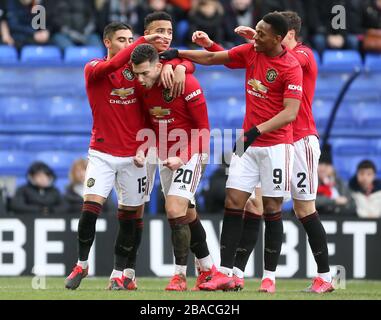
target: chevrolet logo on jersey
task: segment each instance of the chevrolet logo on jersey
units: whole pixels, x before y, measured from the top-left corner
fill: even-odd
[[[155,107],[154,107],[149,110],[150,114],[156,117],[157,118],[163,118],[165,116],[170,115],[171,111],[170,109],[167,109],[157,106]]]
[[[248,82],[248,83],[252,88],[254,91],[258,92],[267,93],[268,89],[268,88],[261,83],[261,81],[254,79],[250,79]]]
[[[120,97],[122,99],[126,99],[127,97],[128,96],[134,94],[134,88],[117,88],[112,90],[111,95]]]

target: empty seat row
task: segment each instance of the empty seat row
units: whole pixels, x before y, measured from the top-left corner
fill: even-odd
[[[28,45],[21,48],[20,58],[20,62],[24,63],[41,65],[54,64],[60,64],[63,62],[69,64],[83,64],[95,58],[103,58],[105,54],[105,49],[98,47],[91,47],[87,46],[83,47],[70,47],[66,48],[63,55],[58,47],[49,45],[45,46]],[[2,45],[0,47],[0,63],[7,64],[17,63],[19,59],[17,50],[13,47]]]

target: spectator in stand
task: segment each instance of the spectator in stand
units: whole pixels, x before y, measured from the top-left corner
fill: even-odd
[[[317,192],[316,207],[319,214],[335,214],[348,216],[352,216],[356,215],[356,206],[348,188],[345,184],[336,174],[336,172],[331,162],[328,162],[323,159],[319,164],[318,169],[319,184]]]
[[[139,18],[137,10],[138,8],[138,0],[94,0],[96,21],[97,27],[97,33],[103,36],[103,31],[106,25],[114,21],[116,21],[130,25],[135,31],[137,27],[139,22]]]
[[[358,10],[358,5],[355,0],[311,0],[305,2],[306,8],[306,15],[312,38],[313,45],[317,50],[320,53],[326,49],[350,49],[357,50],[359,47],[359,34],[362,34],[360,13],[355,11]],[[331,9],[336,5],[341,5],[345,7],[345,29],[335,29],[332,24],[335,14],[331,13]],[[344,20],[342,19],[340,20],[341,24]]]
[[[363,27],[366,29],[363,41],[363,46],[364,50],[369,51],[374,51],[381,52],[381,0],[372,0],[364,4],[363,17]]]
[[[43,162],[34,162],[28,170],[27,177],[28,182],[25,185],[18,188],[14,197],[11,201],[11,210],[16,214],[27,214],[31,213],[47,215],[65,213],[65,205],[58,189],[53,185],[56,177],[52,169]]]
[[[224,38],[223,27],[223,21],[224,11],[222,5],[216,0],[199,0],[195,5],[189,12],[188,16],[189,22],[189,29],[187,43],[189,46],[193,47],[192,36],[194,32],[198,30],[206,32],[212,40],[213,39],[216,43],[222,43]]]
[[[30,44],[37,44],[41,45],[49,43],[50,38],[50,34],[48,30],[37,30],[32,27],[32,21],[34,16],[32,13],[32,8],[36,2],[32,0],[7,0],[6,4],[8,24],[11,38],[13,39],[15,44],[18,49],[25,45]],[[8,42],[12,40],[8,37]],[[6,37],[9,35],[5,34]]]
[[[352,177],[349,183],[349,187],[351,191],[351,194],[355,201],[357,208],[357,213],[359,217],[364,218],[381,218],[381,180],[376,179],[376,166],[372,161],[368,160],[363,160],[358,164],[356,175]]]
[[[305,42],[303,43],[308,43],[308,19],[306,17],[305,7],[309,1],[295,0],[267,0],[262,2],[262,15],[275,11],[293,11],[297,13],[300,18],[301,16],[302,22],[302,26],[301,30],[299,34],[300,41]]]
[[[7,1],[5,0],[0,0],[0,33],[1,37],[0,40],[0,44],[4,44],[12,46],[16,43],[15,42],[10,33],[10,32],[7,20]]]
[[[95,14],[92,0],[44,0],[42,4],[46,7],[47,25],[52,34],[52,42],[63,50],[67,47],[76,45],[97,46],[104,48],[100,36],[96,33]]]
[[[149,0],[145,1],[142,1],[141,5],[139,5],[137,11],[139,17],[142,17],[138,22],[137,28],[135,32],[139,35],[144,35],[144,17],[153,12],[163,11],[171,15],[172,19],[172,24],[174,28],[174,32],[176,32],[176,27],[179,21],[186,18],[185,12],[180,7],[173,5],[167,0]]]
[[[259,19],[260,13],[259,6],[255,3],[259,1],[245,0],[231,0],[224,2],[224,9],[225,13],[223,18],[224,28],[224,41],[226,47],[230,47],[245,43],[245,40],[234,32],[234,29],[239,26],[248,26],[254,28]]]
[[[85,177],[86,168],[88,163],[86,159],[77,159],[73,164],[70,170],[69,177],[70,183],[67,187],[64,195],[64,199],[66,206],[67,213],[74,214],[80,214],[82,209],[83,203],[83,192]],[[112,200],[110,196],[105,203],[103,207],[103,212],[112,214],[111,213],[115,212],[116,206]]]

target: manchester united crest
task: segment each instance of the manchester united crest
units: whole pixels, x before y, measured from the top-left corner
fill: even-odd
[[[173,101],[173,97],[171,96],[170,95],[170,89],[164,89],[163,92],[163,98],[167,103],[171,103],[169,102]]]
[[[122,73],[123,73],[123,75],[127,80],[131,81],[133,80],[135,76],[134,75],[129,69],[125,69]]]
[[[266,80],[271,83],[274,82],[277,77],[278,74],[276,70],[274,69],[271,69],[267,70],[266,76]]]
[[[94,186],[95,182],[95,179],[93,178],[89,178],[87,181],[87,187],[92,188],[90,187]]]

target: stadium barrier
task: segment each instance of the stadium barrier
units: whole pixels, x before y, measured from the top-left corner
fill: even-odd
[[[77,243],[76,245],[78,218],[74,215],[58,216],[47,218],[31,216],[0,218],[0,276],[38,275],[57,276],[64,276],[68,274],[76,261]],[[381,279],[381,262],[379,251],[381,236],[381,220],[343,219],[326,219],[322,218],[327,233],[332,273],[345,271],[347,279]],[[149,276],[170,277],[174,269],[170,232],[167,220],[163,217],[150,217],[146,216],[144,234],[138,258],[137,276]],[[300,278],[313,277],[317,271],[303,227],[294,217],[284,217],[284,241],[277,271],[279,278]],[[96,240],[90,253],[90,276],[108,276],[112,269],[114,240],[117,229],[116,217],[104,216],[98,219]],[[216,264],[219,264],[219,234],[222,224],[220,215],[202,215],[202,221],[206,231],[210,251]],[[247,277],[258,277],[262,276],[263,260],[263,233],[262,231],[256,249],[249,260],[246,270]],[[188,269],[188,275],[194,275],[193,258],[190,253]]]

